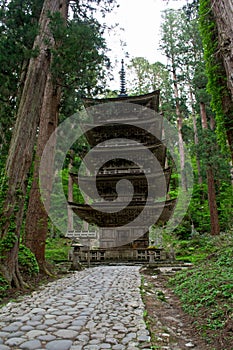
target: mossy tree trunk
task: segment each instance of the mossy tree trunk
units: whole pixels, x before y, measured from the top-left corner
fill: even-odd
[[[48,229],[48,216],[40,197],[39,177],[40,161],[45,146],[50,136],[56,128],[58,123],[58,111],[60,100],[60,87],[54,87],[51,75],[49,74],[46,85],[45,90],[44,98],[39,127],[39,131],[37,141],[32,184],[30,191],[28,209],[27,208],[25,231],[24,241],[26,246],[34,253],[40,268],[41,273],[47,271],[45,265],[45,246]],[[48,157],[45,171],[49,175],[51,175],[53,166],[53,156],[52,154]],[[46,200],[49,201],[51,187],[52,185],[52,178],[50,176],[47,182],[48,186]]]
[[[177,77],[175,65],[173,57],[172,56],[172,61],[173,79],[174,93],[176,101],[176,106],[177,126],[178,133],[179,147],[180,163],[181,181],[182,189],[187,192],[187,182],[185,170],[185,159],[184,144],[182,132],[183,120],[180,103],[179,92],[177,81]]]
[[[208,199],[210,214],[211,231],[211,235],[218,235],[220,232],[220,230],[218,212],[216,200],[216,196],[215,185],[213,169],[211,164],[206,164],[206,174],[207,178],[208,194]],[[200,110],[202,125],[203,130],[208,130],[208,126],[205,103],[201,102],[200,105]]]
[[[219,46],[221,55],[222,55],[226,72],[228,87],[230,90],[233,99],[233,5],[232,0],[220,0],[222,1],[211,0],[212,8],[217,26],[218,30]]]
[[[29,201],[26,218],[25,235],[25,245],[34,253],[40,268],[40,272],[50,273],[46,267],[45,254],[46,239],[48,232],[48,215],[42,202],[41,199],[39,184],[39,178],[40,162],[44,148],[51,135],[55,130],[58,125],[58,115],[61,96],[61,86],[52,75],[50,71],[48,75],[41,112],[38,137],[37,142],[32,185],[30,192]],[[52,187],[53,161],[54,163],[53,154],[50,154],[46,160],[46,169],[42,169],[47,173],[46,203],[46,207],[49,208],[50,195]],[[60,1],[59,11],[65,23],[67,21],[68,11],[68,2],[65,0]],[[55,42],[52,37],[51,37],[52,46],[55,47],[60,44]],[[52,57],[51,59],[51,65],[52,63]]]
[[[231,97],[231,99],[227,93],[223,93],[223,110],[225,114],[225,125],[228,143],[230,147],[233,162],[233,5],[232,0],[224,0],[218,1],[214,0],[210,0],[211,6],[214,16],[215,21],[217,26],[218,34],[218,54],[224,66],[226,74],[226,90],[229,89]]]
[[[49,13],[59,12],[62,5],[62,0],[45,0],[43,6],[39,22],[39,33],[34,42],[34,49],[38,51],[38,55],[30,59],[26,78],[19,104],[16,123],[14,129],[6,165],[7,190],[2,211],[1,228],[1,238],[7,240],[7,236],[14,231],[16,239],[12,247],[4,252],[4,256],[1,260],[1,270],[8,282],[18,287],[23,286],[23,282],[18,271],[18,248],[23,217],[28,175],[32,162],[36,134],[44,98],[44,93],[50,66],[51,56],[50,54],[51,44],[49,39],[51,38]]]

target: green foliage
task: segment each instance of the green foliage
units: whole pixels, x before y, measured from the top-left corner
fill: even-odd
[[[196,239],[196,246],[187,241],[180,243],[182,249],[186,250],[192,247],[196,249],[202,248],[203,254],[208,255],[208,260],[207,258],[190,270],[177,273],[175,277],[170,280],[170,285],[174,290],[176,294],[180,297],[184,310],[193,316],[197,316],[196,322],[198,327],[201,331],[212,330],[223,329],[231,316],[233,311],[233,238],[231,233],[215,237],[207,237],[201,238],[201,245]]]
[[[46,253],[45,251],[46,260],[51,261],[58,261],[67,260],[68,256],[68,253],[70,249],[70,245],[67,240],[68,239],[60,238],[57,238],[53,239],[48,239],[46,243]]]
[[[39,273],[39,267],[34,254],[32,253],[30,249],[25,246],[21,244],[20,244],[18,256],[18,260],[20,271],[31,276],[35,275]]]
[[[80,107],[81,103],[82,96],[92,96],[103,91],[106,77],[106,68],[110,65],[109,60],[105,54],[107,49],[103,35],[103,30],[97,20],[92,17],[81,16],[71,19],[66,24],[60,14],[56,12],[51,18],[50,26],[55,42],[55,47],[51,48],[53,58],[51,70],[55,81],[62,86],[62,90],[61,113],[67,117]]]
[[[227,89],[226,76],[223,65],[218,54],[219,47],[218,46],[218,35],[217,28],[211,8],[211,0],[200,0],[199,13],[199,27],[203,44],[204,52],[205,66],[205,70],[207,78],[208,78],[207,89],[212,98],[211,102],[211,106],[216,116],[217,128],[217,132],[218,138],[223,149],[226,151],[226,137],[225,126],[226,118],[223,107],[223,102],[225,98],[229,93]]]
[[[4,277],[0,274],[0,301],[7,295],[7,291],[10,289],[10,285],[9,284]]]
[[[14,246],[17,240],[17,236],[13,233],[12,232],[8,232],[3,238],[0,242],[0,254],[4,254],[4,252],[10,251]],[[3,257],[2,255],[1,257]]]
[[[32,1],[10,0],[12,1],[2,2],[0,14],[0,71],[0,98],[1,102],[0,109],[0,145],[2,146],[1,155],[7,154],[11,136],[12,127],[15,122],[15,117],[18,104],[18,100],[17,98],[20,94],[23,84],[22,79],[27,68],[28,60],[34,54],[32,50],[33,42],[38,30],[38,21],[43,1],[41,0]]]

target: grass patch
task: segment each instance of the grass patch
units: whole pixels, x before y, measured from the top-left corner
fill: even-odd
[[[53,262],[54,261],[63,261],[68,260],[68,253],[71,248],[70,244],[68,240],[64,238],[56,238],[54,239],[48,239],[46,242],[46,247],[45,254],[46,260]]]
[[[216,330],[221,333],[222,341],[226,342],[233,343],[233,240],[232,235],[222,235],[218,237],[211,238],[207,245],[206,253],[211,252],[208,258],[199,263],[191,270],[179,272],[174,277],[170,279],[169,284],[180,299],[182,303],[184,311],[195,318],[195,323],[201,334],[205,337],[215,341]],[[203,248],[203,256],[205,256]]]

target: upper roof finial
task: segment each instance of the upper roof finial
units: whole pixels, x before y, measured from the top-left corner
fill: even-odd
[[[124,60],[122,58],[121,64],[120,79],[120,93],[119,95],[120,97],[127,96],[126,89],[125,74],[124,64]]]

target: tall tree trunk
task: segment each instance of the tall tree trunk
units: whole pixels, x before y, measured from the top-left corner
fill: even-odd
[[[45,248],[48,229],[48,215],[41,200],[39,184],[39,173],[41,157],[45,146],[51,135],[55,130],[58,125],[58,115],[61,96],[61,88],[49,71],[48,75],[41,112],[35,159],[32,186],[30,192],[29,201],[26,218],[25,233],[25,244],[35,255],[41,271],[50,274],[46,266],[45,255]],[[46,169],[44,169],[48,175],[47,187],[46,199],[47,203],[46,207],[49,207],[50,199],[50,195],[52,188],[52,178],[50,175],[52,174],[54,158],[52,153],[47,160]],[[59,12],[66,23],[68,12],[68,2],[65,0],[60,0]],[[56,44],[51,36],[50,41],[54,47]]]
[[[218,30],[219,41],[220,51],[223,58],[225,68],[227,77],[228,87],[230,90],[233,98],[233,5],[232,0],[220,0],[222,1],[211,0],[212,5],[212,9],[216,22]]]
[[[10,232],[14,232],[17,237],[11,249],[4,251],[5,256],[1,261],[1,270],[5,278],[11,283],[16,285],[17,287],[22,286],[22,280],[18,272],[18,248],[20,236],[20,231],[23,217],[28,175],[31,166],[35,141],[36,132],[40,117],[46,83],[49,70],[50,60],[50,44],[47,39],[51,37],[49,25],[50,21],[48,17],[48,13],[58,12],[62,1],[56,0],[45,0],[43,6],[39,22],[40,31],[35,40],[33,48],[39,50],[37,57],[31,58],[29,63],[28,70],[18,109],[16,124],[14,128],[13,134],[6,166],[7,186],[7,191],[2,211],[1,230],[1,238],[7,239]]]
[[[26,216],[25,235],[25,244],[35,255],[41,272],[48,272],[45,265],[45,244],[48,231],[48,216],[40,197],[39,176],[40,160],[46,143],[58,124],[58,111],[60,100],[60,88],[55,88],[50,74],[49,74],[46,85],[42,110],[39,127],[39,132],[37,142],[35,159],[34,164],[33,179],[29,198],[29,202]],[[47,161],[47,165],[45,171],[50,174],[53,167],[53,154]],[[45,199],[49,202],[49,195],[52,185],[52,179],[50,178],[47,182],[48,187],[47,189],[48,198]]]
[[[219,223],[217,206],[216,201],[216,196],[214,178],[213,170],[211,166],[211,164],[207,164],[207,168],[206,173],[207,177],[208,193],[208,200],[210,213],[211,229],[211,234],[214,235],[218,235],[220,232],[220,228]],[[207,131],[208,127],[207,118],[205,105],[202,101],[200,104],[200,109],[202,124],[203,129]]]
[[[183,121],[181,109],[179,99],[179,92],[178,88],[177,81],[176,71],[173,63],[173,79],[174,91],[176,102],[176,107],[177,125],[178,133],[179,147],[180,159],[181,175],[181,179],[182,189],[187,192],[187,184],[185,170],[185,158],[184,145],[182,133],[182,129]]]
[[[189,85],[189,92],[191,104],[192,115],[193,123],[194,139],[194,143],[196,147],[199,145],[199,140],[198,136],[197,125],[196,114],[194,106],[194,99],[193,94],[190,83]],[[203,183],[203,181],[201,173],[201,168],[199,155],[197,151],[196,152],[196,158],[198,174],[198,183],[201,184]]]
[[[217,25],[218,33],[219,49],[218,54],[223,63],[226,72],[227,86],[229,90],[231,95],[231,100],[225,92],[223,98],[223,106],[224,112],[226,116],[225,120],[225,124],[227,136],[228,141],[232,156],[232,162],[233,160],[233,5],[232,0],[224,0],[218,1],[214,0],[210,0],[212,5],[212,9],[215,19]]]

